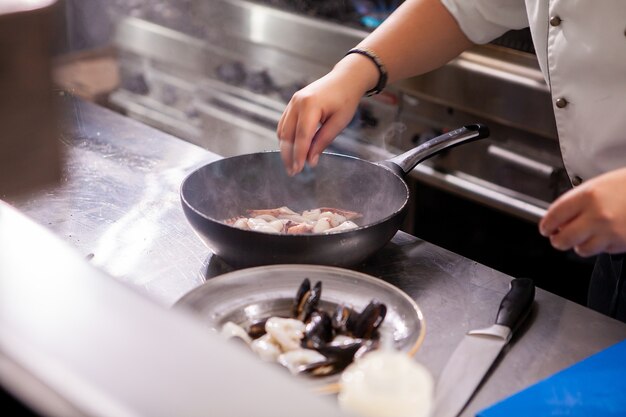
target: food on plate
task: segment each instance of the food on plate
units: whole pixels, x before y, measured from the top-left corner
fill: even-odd
[[[284,206],[279,208],[247,210],[247,216],[239,216],[223,220],[227,224],[242,229],[278,234],[317,234],[330,233],[354,229],[360,227],[353,220],[362,217],[361,213],[329,207],[321,207],[304,211],[300,214]]]
[[[320,306],[322,287],[321,280],[312,286],[309,279],[305,278],[297,290],[290,310],[284,317],[274,316],[260,319],[244,326],[230,321],[222,325],[221,333],[227,337],[234,337],[243,341],[263,360],[281,364],[295,374],[303,374],[313,376],[326,376],[339,373],[355,360],[376,349],[381,345],[380,327],[385,318],[387,307],[374,298],[360,313],[349,305],[339,304],[331,313]]]
[[[338,399],[340,406],[344,409],[365,417],[430,417],[433,402],[434,386],[433,377],[425,367],[404,353],[388,349],[381,349],[359,359],[346,368],[341,375]]]

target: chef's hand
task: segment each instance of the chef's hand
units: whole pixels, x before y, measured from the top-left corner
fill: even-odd
[[[379,77],[378,69],[369,58],[359,54],[349,54],[339,61],[330,73],[294,94],[287,106],[277,126],[277,134],[280,141],[281,156],[289,174],[294,175],[301,171],[306,161],[315,167],[319,155],[351,120],[362,96],[377,85]],[[388,73],[388,83],[411,76],[426,73],[448,62],[473,44],[465,35],[454,18],[440,0],[412,0],[403,2],[387,19],[361,42],[356,47],[373,50],[385,65]]]
[[[539,226],[542,235],[550,238],[551,243],[557,250],[568,250],[573,248],[576,253],[584,257],[605,253],[613,254],[626,252],[626,168],[621,168],[594,178],[567,192],[557,199],[549,208]]]
[[[364,57],[352,53],[340,61],[331,72],[295,93],[285,109],[277,126],[277,135],[280,141],[281,157],[288,173],[293,176],[301,171],[306,160],[312,167],[316,165],[320,154],[347,125],[352,119],[361,98],[367,90],[376,84],[378,75],[376,67]]]

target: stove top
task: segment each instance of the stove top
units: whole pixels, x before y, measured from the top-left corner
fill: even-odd
[[[254,0],[250,2],[264,5],[287,12],[331,22],[362,30],[372,30],[382,23],[404,0]],[[194,13],[196,0],[120,0],[111,0],[108,9],[115,19],[124,16],[137,17],[201,39],[206,39],[211,29],[206,27],[205,22]],[[510,49],[535,54],[534,48],[529,29],[522,29],[509,31],[491,43]]]
[[[275,129],[285,105],[294,92],[325,73],[350,48],[367,35],[362,18],[382,2],[311,0],[260,0],[164,1],[162,7],[149,11],[144,0],[127,0],[132,18],[120,19],[116,39],[120,52],[122,88],[111,96],[111,102],[131,116],[225,156],[276,149],[277,143]],[[492,138],[471,148],[472,158],[465,157],[470,150],[468,145],[462,155],[452,151],[423,165],[417,174],[421,181],[533,221],[539,218],[551,200],[560,193],[567,177],[563,176],[557,141],[552,140],[553,121],[539,117],[543,106],[551,107],[549,93],[529,45],[529,31],[514,31],[488,45],[480,45],[439,70],[389,86],[382,95],[364,98],[352,122],[334,142],[335,151],[370,160],[383,160],[449,128],[479,121],[491,126]],[[504,106],[497,98],[503,93],[517,98]],[[185,14],[185,7],[195,7],[196,15]],[[191,22],[203,22],[200,26],[184,25],[186,19]],[[523,107],[533,111],[521,113],[517,110]]]

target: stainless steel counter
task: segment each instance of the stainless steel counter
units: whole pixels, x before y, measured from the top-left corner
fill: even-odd
[[[6,201],[31,218],[52,230],[98,267],[120,280],[134,285],[150,297],[168,306],[208,278],[230,269],[210,254],[186,222],[179,201],[178,189],[184,176],[196,167],[220,157],[195,146],[89,103],[65,97],[67,110],[62,128],[61,142],[68,156],[61,185]],[[356,269],[382,279],[402,289],[417,301],[425,315],[427,328],[426,339],[415,359],[426,365],[436,377],[466,330],[490,324],[511,277],[400,231],[388,245]],[[462,415],[471,417],[477,411],[626,337],[626,325],[540,289],[536,296],[536,306],[530,319],[513,340],[506,354]],[[555,280],[566,281],[568,277],[555,276]]]

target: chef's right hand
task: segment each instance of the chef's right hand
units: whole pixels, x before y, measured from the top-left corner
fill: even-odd
[[[295,93],[284,111],[277,127],[277,135],[280,141],[280,151],[283,162],[289,175],[295,175],[303,169],[305,162],[312,166],[316,165],[320,154],[350,122],[364,93],[376,84],[378,75],[376,68],[363,57],[352,54],[343,58],[331,72]]]

